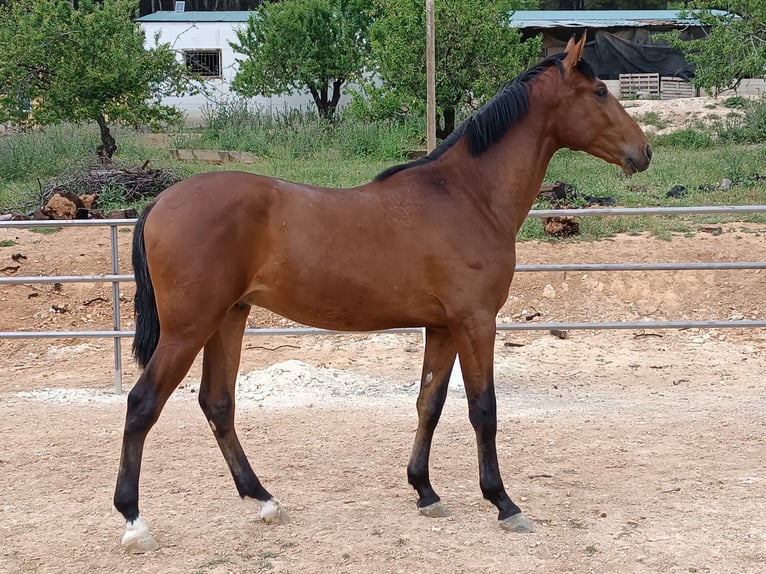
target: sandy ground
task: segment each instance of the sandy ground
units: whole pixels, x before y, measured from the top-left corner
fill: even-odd
[[[637,120],[646,133],[664,134],[690,127],[705,126],[717,123],[725,123],[728,117],[741,115],[741,110],[726,107],[724,103],[727,97],[707,97],[679,98],[667,100],[630,100],[622,102],[627,111]]]
[[[290,511],[291,523],[273,528],[258,522],[256,505],[241,501],[196,402],[198,363],[173,397],[147,442],[141,483],[142,511],[162,548],[152,555],[127,555],[119,545],[124,523],[111,505],[126,398],[112,393],[111,340],[0,340],[0,573],[55,572],[301,573],[586,572],[613,573],[761,573],[766,562],[765,330],[697,330],[573,331],[563,341],[544,332],[500,332],[496,346],[496,374],[500,419],[498,450],[506,487],[538,528],[532,535],[512,535],[497,528],[495,509],[480,497],[475,445],[461,388],[455,384],[436,435],[432,456],[432,481],[453,515],[445,520],[420,517],[404,472],[416,425],[415,402],[421,357],[418,335],[386,335],[246,338],[238,395],[238,430],[258,476]],[[535,311],[543,321],[766,318],[763,273],[756,271],[518,274],[499,320],[519,322]],[[597,243],[521,244],[520,262],[764,260],[766,227],[731,223],[719,236],[703,233],[664,241],[644,236],[625,236]],[[38,285],[0,286],[0,329],[110,329],[111,288],[107,285]],[[66,229],[53,234],[0,230],[0,268],[17,275],[109,273],[107,229]],[[122,295],[123,327],[132,328],[132,286],[125,284]],[[130,233],[120,231],[121,272],[128,272]],[[261,312],[252,314],[253,326],[286,324],[280,318]],[[128,391],[138,372],[125,350],[124,388]]]

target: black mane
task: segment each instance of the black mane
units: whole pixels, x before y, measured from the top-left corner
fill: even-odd
[[[508,128],[511,125],[526,113],[528,106],[527,83],[553,65],[556,65],[563,74],[562,62],[567,53],[563,52],[545,58],[509,82],[481,108],[457,127],[449,136],[428,155],[410,162],[393,166],[376,175],[375,181],[380,181],[400,171],[429,163],[437,159],[458,141],[464,134],[467,138],[469,153],[474,156],[480,155],[501,138]],[[591,67],[583,60],[579,60],[578,69],[587,77],[593,79],[595,75]]]

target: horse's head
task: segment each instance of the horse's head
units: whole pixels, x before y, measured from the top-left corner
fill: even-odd
[[[556,81],[540,83],[547,89],[555,90],[556,94],[546,93],[546,99],[551,102],[549,119],[553,124],[553,129],[562,147],[589,153],[608,162],[619,165],[627,175],[647,169],[653,154],[647,138],[634,119],[629,116],[621,104],[609,91],[603,81],[595,77],[587,63],[581,61],[585,43],[585,34],[578,43],[570,38],[560,72],[553,66],[547,74],[549,78],[556,77]]]

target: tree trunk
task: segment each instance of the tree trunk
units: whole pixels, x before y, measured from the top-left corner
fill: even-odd
[[[308,86],[311,93],[318,110],[320,117],[331,119],[335,112],[341,96],[341,87],[345,80],[343,79],[333,80],[333,85],[332,96],[329,95],[329,86],[325,82],[319,90],[314,86]]]
[[[102,144],[97,149],[97,153],[98,157],[104,160],[111,160],[112,157],[117,148],[115,141],[111,134],[104,115],[101,114],[95,119],[99,127]]]
[[[437,121],[436,136],[441,139],[444,140],[454,131],[456,114],[454,107],[445,107],[441,115],[437,115]],[[442,123],[442,118],[443,120],[443,126]]]
[[[330,116],[334,115],[340,100],[341,94],[341,87],[344,81],[343,79],[338,79],[333,81],[333,88],[332,97],[329,104],[330,108]]]

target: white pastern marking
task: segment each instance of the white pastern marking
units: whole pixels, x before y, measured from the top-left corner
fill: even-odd
[[[148,526],[140,515],[133,521],[126,521],[126,529],[125,536],[133,535],[136,536],[145,532],[149,532]]]
[[[131,552],[138,553],[149,552],[157,549],[158,545],[152,536],[147,525],[140,516],[133,521],[127,521],[125,533],[122,539],[122,544]]]
[[[289,517],[277,499],[273,498],[265,502],[257,501],[261,504],[260,519],[268,524],[282,524],[289,521]]]

